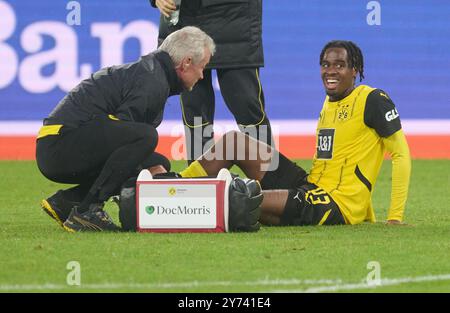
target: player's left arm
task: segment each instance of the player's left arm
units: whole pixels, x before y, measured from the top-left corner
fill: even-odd
[[[392,178],[391,201],[387,219],[388,224],[400,224],[403,220],[409,185],[411,168],[411,162],[408,144],[402,129],[399,114],[394,104],[385,91],[378,89],[374,89],[369,95],[366,102],[365,114],[364,118],[366,125],[374,129],[380,137],[387,151],[390,155],[392,160]]]
[[[387,138],[383,138],[383,142],[392,160],[392,178],[391,201],[387,221],[388,224],[397,224],[402,222],[407,198],[410,178],[411,166],[411,162],[409,149],[403,130],[400,130]]]

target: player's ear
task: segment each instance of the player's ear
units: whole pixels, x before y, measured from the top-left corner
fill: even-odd
[[[356,77],[357,77],[359,72],[358,71],[354,66],[353,71],[353,77],[356,81]]]

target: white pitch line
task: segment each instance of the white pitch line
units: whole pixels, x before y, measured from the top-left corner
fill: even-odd
[[[41,284],[9,285],[0,285],[0,291],[5,291],[9,290],[13,291],[40,290],[51,290],[70,289],[74,290],[79,289],[106,289],[110,290],[119,289],[166,289],[187,288],[221,286],[227,287],[234,286],[271,286],[304,285],[333,285],[342,283],[342,280],[330,280],[326,279],[318,280],[312,280],[308,279],[304,280],[296,279],[270,279],[266,278],[261,280],[251,281],[204,281],[206,282],[199,281],[172,283],[116,283],[94,284],[81,284],[81,286],[72,286],[61,284],[55,284],[51,283]]]
[[[294,290],[272,290],[267,292],[288,293],[311,293],[332,292],[348,290],[373,289],[388,286],[393,286],[408,283],[429,282],[450,280],[450,274],[444,274],[440,275],[433,275],[413,277],[408,277],[392,279],[387,278],[381,280],[379,285],[369,285],[366,281],[358,283],[340,284],[333,285],[329,286],[317,286],[304,289]]]
[[[75,290],[80,289],[106,289],[110,290],[119,289],[165,289],[205,287],[220,286],[224,287],[239,286],[265,286],[310,285],[317,285],[304,289],[299,289],[281,290],[279,289],[267,291],[268,292],[293,293],[309,293],[332,292],[347,290],[372,289],[387,286],[392,286],[407,283],[442,281],[450,280],[450,274],[443,274],[441,275],[433,275],[413,277],[408,277],[391,279],[387,278],[382,280],[380,285],[371,286],[364,282],[343,284],[340,279],[307,280],[295,279],[264,279],[253,281],[216,281],[204,282],[198,281],[174,283],[156,283],[152,284],[132,283],[116,283],[94,284],[83,284],[80,286],[72,286],[61,284],[54,284],[50,283],[44,284],[14,285],[0,285],[0,291],[56,290],[67,289]]]

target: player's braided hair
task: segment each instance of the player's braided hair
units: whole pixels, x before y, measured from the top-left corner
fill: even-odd
[[[363,56],[361,50],[355,43],[351,41],[338,40],[334,40],[327,43],[322,50],[320,56],[319,64],[321,64],[323,58],[326,50],[330,48],[344,48],[347,52],[348,62],[350,67],[355,69],[359,74],[361,82],[364,78],[364,65]]]

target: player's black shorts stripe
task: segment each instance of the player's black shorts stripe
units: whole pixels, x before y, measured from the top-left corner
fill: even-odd
[[[368,189],[370,191],[372,190],[372,186],[370,182],[362,173],[357,165],[355,169],[355,173],[356,175],[360,180]]]

